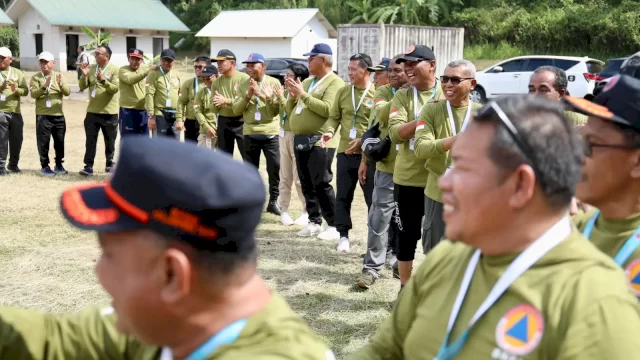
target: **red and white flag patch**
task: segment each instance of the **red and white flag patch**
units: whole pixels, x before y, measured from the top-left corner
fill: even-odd
[[[385,98],[379,98],[375,100],[375,104],[377,104],[385,100],[383,99]]]
[[[416,131],[417,129],[417,131],[422,130],[423,130],[425,125],[424,121],[421,121],[417,123]]]
[[[399,109],[395,108],[391,110],[389,116],[390,117],[392,117],[398,114],[398,110]]]

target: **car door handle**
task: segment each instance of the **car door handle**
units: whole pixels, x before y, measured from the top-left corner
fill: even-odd
[[[513,77],[515,78],[517,78],[521,75],[519,74],[514,74]]]

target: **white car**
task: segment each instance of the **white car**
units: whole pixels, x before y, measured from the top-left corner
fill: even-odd
[[[476,73],[477,86],[471,93],[472,100],[483,103],[488,99],[499,96],[524,94],[528,93],[528,87],[529,81],[534,71],[541,66],[554,66],[566,71],[568,80],[568,91],[572,96],[583,97],[587,94],[592,94],[596,81],[603,80],[596,75],[603,69],[604,62],[593,58],[585,57],[550,56],[527,56],[515,57],[496,64]]]

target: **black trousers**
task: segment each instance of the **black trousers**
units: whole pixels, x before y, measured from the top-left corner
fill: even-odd
[[[180,134],[175,128],[175,116],[168,117],[162,116],[156,116],[156,127],[155,136],[165,136],[180,140]]]
[[[306,204],[306,209],[309,216],[309,222],[316,224],[321,225],[322,221],[321,213],[325,220],[329,226],[334,226],[335,206],[335,194],[331,183],[333,176],[331,168],[335,151],[333,148],[323,148],[315,146],[310,151],[301,151],[294,147],[297,168]]]
[[[50,141],[53,136],[53,142],[55,154],[55,165],[62,165],[65,154],[65,144],[66,125],[65,116],[36,115],[36,136],[38,151],[40,159],[40,164],[42,168],[49,166],[50,162],[49,157]]]
[[[244,135],[245,155],[245,160],[259,168],[260,164],[260,156],[263,152],[266,160],[269,185],[269,189],[270,201],[277,201],[279,194],[279,185],[280,179],[279,175],[280,167],[280,156],[279,139],[277,135],[267,136],[269,135]]]
[[[376,163],[372,162],[367,166],[366,178],[367,180],[364,185],[361,185],[361,189],[362,189],[367,207],[367,212],[371,208],[374,186],[374,181],[376,169]]]
[[[199,133],[200,127],[198,123],[195,119],[186,119],[184,123],[185,130],[185,142],[192,142],[197,144],[198,140]]]
[[[395,216],[398,233],[397,259],[400,261],[413,261],[415,257],[415,253],[418,240],[422,238],[422,220],[424,213],[424,187],[413,187],[394,184],[394,198],[396,205],[396,212]]]
[[[218,117],[217,130],[218,148],[232,155],[234,151],[234,142],[236,142],[240,153],[245,160],[246,155],[244,142],[243,129],[244,123],[241,116],[239,117],[227,117],[220,115]]]
[[[0,171],[6,168],[7,162],[7,158],[10,154],[9,162],[8,164],[10,167],[17,166],[20,158],[20,154],[23,141],[23,134],[24,122],[21,114],[15,113],[4,113],[0,112]]]
[[[93,167],[96,153],[97,142],[99,133],[102,132],[105,145],[106,168],[112,166],[115,152],[115,143],[117,138],[119,123],[117,114],[105,114],[87,113],[84,121],[84,125],[86,138],[84,162],[87,167]]]
[[[337,156],[337,192],[336,199],[335,222],[336,229],[339,231],[341,237],[348,237],[348,233],[352,226],[351,215],[350,213],[356,187],[358,183],[358,170],[363,156],[359,154],[348,155],[340,152]]]

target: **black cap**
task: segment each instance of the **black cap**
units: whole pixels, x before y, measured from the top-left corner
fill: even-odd
[[[223,49],[218,52],[217,56],[212,59],[213,60],[217,61],[230,60],[236,60],[236,58],[235,54],[231,51],[227,49]]]
[[[386,158],[391,148],[391,141],[388,136],[384,139],[379,138],[381,133],[379,129],[379,123],[377,123],[369,129],[363,134],[362,139],[362,143],[361,148],[366,157],[371,160],[375,162],[381,161]]]
[[[398,58],[395,62],[399,64],[408,61],[416,61],[429,60],[427,61],[435,60],[435,56],[432,50],[428,47],[424,45],[410,45],[406,52],[404,56]]]
[[[77,184],[65,190],[61,198],[61,208],[64,215],[71,224],[81,229],[108,232],[141,229],[147,229],[179,239],[197,248],[213,251],[230,252],[255,247],[254,231],[259,223],[266,196],[264,185],[256,167],[235,160],[229,155],[166,138],[150,138],[141,136],[129,138],[122,142],[120,159],[110,180],[101,183]]]
[[[215,75],[218,75],[218,71],[217,67],[212,65],[207,65],[209,66],[205,66],[202,71],[201,76],[208,77]]]
[[[165,59],[165,58],[173,60],[175,60],[175,52],[171,49],[164,49],[161,53],[161,59]]]
[[[362,60],[365,64],[366,68],[368,69],[373,66],[373,63],[371,57],[367,54],[361,53],[357,53],[350,58],[350,60]]]
[[[622,124],[640,131],[640,80],[627,75],[617,75],[612,77],[592,101],[586,99],[566,96],[562,99],[573,109],[588,116],[592,116]]]
[[[374,66],[368,68],[368,70],[372,72],[387,71],[389,70],[390,62],[391,58],[383,57],[378,65]]]

